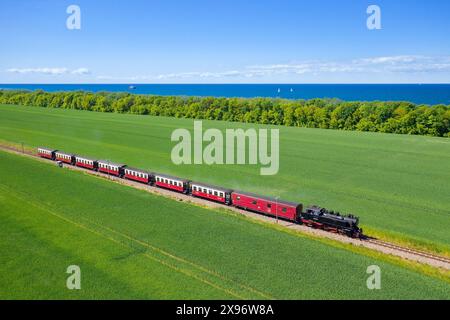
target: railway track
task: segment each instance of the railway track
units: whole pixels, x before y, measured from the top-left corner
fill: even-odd
[[[282,223],[284,226],[296,229],[301,232],[305,232],[314,234],[319,237],[324,237],[346,243],[351,243],[355,245],[361,245],[366,247],[386,254],[390,254],[436,267],[440,267],[445,269],[450,270],[450,259],[442,256],[398,245],[367,236],[363,239],[350,238],[344,235],[328,232],[324,230],[307,227],[303,225],[287,224]],[[41,160],[47,160],[40,157],[34,152],[17,147],[0,145],[0,149],[18,154],[35,158]],[[187,197],[186,195],[174,193],[169,190],[160,190],[156,193],[163,196],[167,196],[181,200],[185,200],[192,201],[192,197]],[[263,216],[236,208],[224,206],[229,209],[247,215],[274,223],[275,218]],[[86,170],[75,166],[63,165],[70,169],[82,171],[92,174],[110,179],[111,178],[108,174],[99,172]],[[143,185],[137,182],[118,178],[112,178],[112,180],[137,188],[143,189]],[[210,201],[195,198],[195,200],[205,205],[209,205],[213,207],[222,206],[221,204],[208,202]],[[153,189],[145,188],[146,191],[152,192]]]
[[[450,264],[450,259],[445,257],[436,255],[426,252],[413,249],[405,247],[391,243],[376,239],[371,238],[364,240],[366,241],[370,243],[371,243],[391,249],[415,255],[434,260],[449,264]]]

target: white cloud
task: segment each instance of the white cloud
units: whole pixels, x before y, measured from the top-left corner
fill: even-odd
[[[14,73],[24,74],[37,73],[41,74],[58,75],[62,74],[67,73],[68,69],[66,68],[11,68],[6,70],[7,72]]]
[[[342,61],[325,61],[317,60],[278,64],[260,65],[254,65],[245,67],[240,70],[218,71],[219,72],[207,71],[198,71],[138,76],[124,77],[102,76],[97,77],[97,79],[104,80],[138,81],[179,80],[238,78],[244,79],[246,78],[265,77],[265,78],[283,75],[295,75],[299,76],[307,74],[319,75],[320,74],[366,74],[421,73],[450,72],[450,56],[437,57],[433,57],[410,55],[398,55],[396,56],[386,56],[366,58]]]
[[[81,75],[90,74],[89,69],[85,68],[79,68],[72,70],[69,69],[64,67],[58,68],[59,67],[54,68],[46,67],[42,67],[38,68],[12,68],[5,70],[10,73],[25,74],[34,74],[55,75],[72,74],[77,75]]]
[[[85,68],[77,68],[79,69],[72,70],[71,73],[74,74],[79,75],[83,75],[90,74],[90,73],[89,69]]]

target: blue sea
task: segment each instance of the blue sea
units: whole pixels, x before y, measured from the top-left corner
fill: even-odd
[[[32,90],[41,89],[47,91],[65,91],[82,90],[96,92],[100,91],[121,92],[129,92],[137,94],[191,96],[238,97],[276,97],[290,99],[337,98],[342,100],[351,101],[407,101],[419,104],[450,104],[450,84],[132,84],[135,88],[130,88],[130,84],[0,84],[0,88],[9,89],[25,89]]]

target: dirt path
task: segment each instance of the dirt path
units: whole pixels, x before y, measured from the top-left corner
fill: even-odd
[[[88,170],[70,165],[64,164],[64,167],[70,170],[80,171],[114,181],[116,183],[129,186],[155,194],[192,204],[208,208],[220,208],[229,210],[266,223],[277,224],[286,228],[318,237],[326,238],[357,246],[361,246],[383,253],[399,257],[431,266],[450,270],[450,259],[440,256],[412,249],[402,247],[394,244],[378,241],[369,241],[350,238],[345,236],[296,224],[282,220],[277,220],[271,217],[265,216],[247,211],[198,198],[155,187],[124,179],[122,179],[102,173]],[[0,149],[12,153],[32,158],[36,160],[55,165],[57,164],[49,160],[41,158],[34,154],[26,151],[24,153],[12,147],[0,146]]]

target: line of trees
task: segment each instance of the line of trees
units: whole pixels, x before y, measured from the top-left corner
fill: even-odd
[[[45,92],[41,90],[32,91],[14,90],[0,90],[0,103],[7,104],[56,108],[85,110],[103,112],[130,113],[134,114],[229,121],[316,128],[350,130],[450,137],[450,105],[418,105],[407,102],[349,102],[333,99],[292,100],[268,98],[227,98],[138,95],[127,93],[100,92],[96,93],[82,91],[70,92]]]

